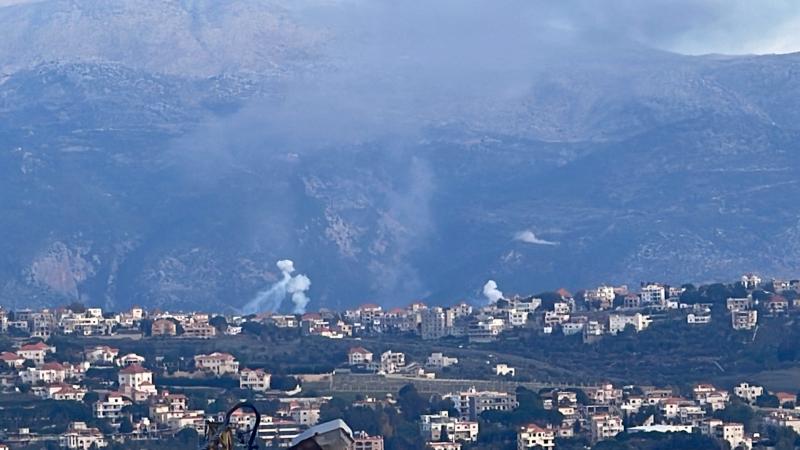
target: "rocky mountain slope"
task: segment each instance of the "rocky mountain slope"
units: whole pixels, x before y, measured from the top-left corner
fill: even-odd
[[[0,303],[12,306],[54,304],[76,299],[113,308],[137,304],[166,308],[239,308],[280,278],[275,262],[288,257],[311,279],[311,307],[345,307],[371,300],[391,306],[420,298],[440,302],[479,298],[482,283],[493,277],[504,291],[532,292],[560,287],[579,288],[602,282],[629,283],[652,279],[676,282],[731,278],[747,270],[789,277],[800,270],[800,228],[798,172],[800,56],[728,57],[685,57],[633,45],[596,58],[576,51],[568,63],[557,59],[522,63],[487,60],[470,77],[460,77],[459,65],[427,68],[438,55],[414,56],[356,59],[337,51],[335,31],[296,17],[303,12],[290,3],[245,1],[111,2],[51,0],[0,7],[2,77],[0,97]]]

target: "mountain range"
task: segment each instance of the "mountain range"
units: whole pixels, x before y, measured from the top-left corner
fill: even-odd
[[[583,37],[526,35],[434,27],[406,28],[405,21],[387,22],[391,9],[352,18],[351,2],[295,2],[267,1],[46,0],[0,2],[0,272],[0,303],[12,307],[52,305],[78,300],[115,309],[137,304],[155,308],[238,310],[283,277],[275,262],[291,258],[297,271],[310,277],[310,308],[343,308],[370,301],[392,307],[416,300],[447,303],[459,300],[481,301],[481,286],[492,278],[505,293],[584,288],[601,283],[634,283],[653,280],[675,283],[733,279],[747,271],[789,278],[800,272],[800,148],[800,54],[760,56],[684,56],[630,42],[598,45]],[[353,25],[362,19],[377,19],[369,26]],[[280,310],[293,307],[287,296]]]

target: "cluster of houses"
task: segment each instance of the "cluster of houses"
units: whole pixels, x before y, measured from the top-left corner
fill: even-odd
[[[578,430],[585,430],[593,443],[615,437],[621,433],[666,433],[675,432],[698,433],[715,438],[728,444],[730,448],[749,449],[762,438],[759,433],[749,433],[745,431],[745,424],[720,420],[711,415],[716,411],[725,409],[735,395],[739,401],[754,404],[765,392],[763,387],[742,383],[734,388],[732,393],[709,384],[695,385],[690,396],[680,397],[671,389],[630,386],[618,388],[608,384],[584,390],[589,400],[584,404],[579,404],[576,392],[567,390],[555,390],[545,395],[544,407],[558,410],[564,419],[560,426],[544,426],[533,424],[518,429],[517,440],[519,450],[541,447],[547,449],[556,448],[556,438],[572,437]],[[781,405],[770,409],[762,420],[766,427],[788,427],[800,433],[800,409],[796,409],[797,397],[794,393],[775,393]]]

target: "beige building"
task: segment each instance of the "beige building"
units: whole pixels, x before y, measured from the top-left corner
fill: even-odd
[[[108,441],[99,429],[95,428],[90,428],[83,422],[72,422],[69,427],[59,438],[59,446],[72,450],[88,450],[93,447],[100,448],[108,447]]]
[[[195,366],[197,369],[213,373],[217,376],[221,376],[227,374],[237,374],[239,370],[239,363],[234,356],[228,353],[216,352],[207,355],[203,354],[194,356]]]
[[[546,450],[550,450],[555,448],[555,431],[543,428],[535,424],[530,424],[520,428],[517,434],[517,450],[524,450],[536,447],[540,447]]]
[[[610,414],[597,414],[591,417],[591,433],[592,441],[596,442],[612,438],[624,431],[624,428],[622,418],[618,416]]]
[[[249,369],[245,368],[239,373],[240,389],[250,389],[250,390],[263,392],[270,389],[271,378],[270,374],[261,369]]]

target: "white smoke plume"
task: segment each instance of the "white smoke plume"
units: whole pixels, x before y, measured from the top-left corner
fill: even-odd
[[[484,296],[488,299],[489,303],[496,303],[498,300],[503,298],[503,294],[498,288],[497,284],[494,280],[490,280],[485,283],[483,288],[483,292]]]
[[[303,274],[293,275],[295,269],[293,261],[289,260],[280,260],[275,264],[282,273],[282,278],[268,289],[260,292],[249,302],[243,307],[243,312],[248,314],[268,311],[273,312],[278,311],[285,298],[289,294],[294,305],[294,313],[303,314],[310,300],[306,293],[310,289],[311,281],[309,277]]]
[[[536,236],[534,232],[530,230],[524,230],[515,234],[514,240],[530,244],[543,245],[558,245],[558,242],[550,241],[542,239]]]

